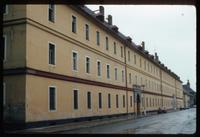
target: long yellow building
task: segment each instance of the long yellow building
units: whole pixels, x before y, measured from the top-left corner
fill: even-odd
[[[3,25],[4,55],[4,77],[3,81],[4,93],[4,118],[7,123],[45,124],[49,124],[69,121],[90,119],[120,115],[133,114],[139,114],[145,110],[147,113],[155,111],[160,107],[164,107],[167,109],[175,109],[183,106],[183,91],[181,81],[179,77],[160,62],[157,55],[153,56],[146,51],[144,42],[140,45],[136,45],[131,38],[124,35],[118,31],[118,27],[112,24],[112,16],[108,15],[108,21],[105,20],[104,13],[104,8],[100,6],[99,13],[95,13],[83,5],[76,6],[72,5],[8,5],[4,6]]]

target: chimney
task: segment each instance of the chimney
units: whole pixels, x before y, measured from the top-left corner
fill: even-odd
[[[187,86],[190,87],[190,83],[188,79],[187,82]]]
[[[145,42],[143,40],[141,44],[143,50],[145,50]]]
[[[112,16],[110,15],[108,15],[108,24],[111,25],[112,25]]]
[[[126,39],[127,41],[132,42],[132,38],[129,36],[127,36]]]
[[[99,13],[96,15],[97,19],[98,19],[103,22],[104,22],[104,7],[103,6],[99,6]]]
[[[104,7],[103,6],[99,6],[99,10],[102,15],[104,16]]]
[[[158,62],[159,59],[157,53],[155,51],[155,58]]]

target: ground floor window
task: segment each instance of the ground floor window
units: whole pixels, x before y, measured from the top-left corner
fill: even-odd
[[[50,87],[49,88],[49,110],[51,111],[55,111],[56,109],[56,88],[52,86]]]
[[[74,109],[78,109],[78,90],[74,90],[73,92],[74,98],[73,96],[74,102]]]

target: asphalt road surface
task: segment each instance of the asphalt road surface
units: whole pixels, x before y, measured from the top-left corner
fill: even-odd
[[[145,117],[138,119],[128,120],[115,123],[112,123],[104,125],[96,126],[97,127],[84,128],[76,130],[67,131],[59,132],[62,134],[194,134],[196,131],[196,108],[190,108],[192,109],[188,109],[174,112],[156,115],[151,116],[149,117]]]

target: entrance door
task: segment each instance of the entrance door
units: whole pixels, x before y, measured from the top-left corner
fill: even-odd
[[[139,116],[140,112],[140,97],[137,93],[137,113]]]

